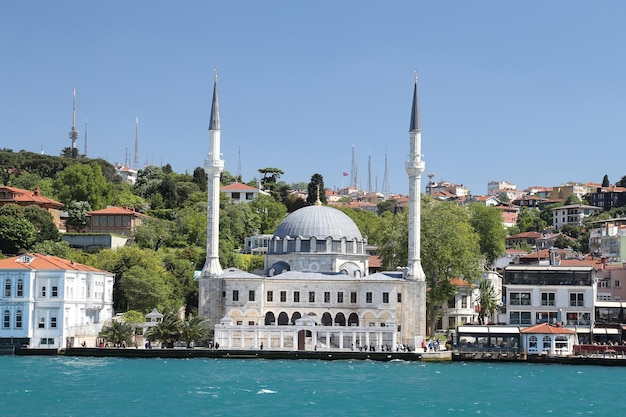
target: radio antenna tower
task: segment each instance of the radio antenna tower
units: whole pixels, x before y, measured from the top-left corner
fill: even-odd
[[[135,145],[134,160],[134,164],[133,168],[136,170],[140,169],[139,168],[139,149],[138,128],[138,117],[136,117],[136,132]]]
[[[129,147],[127,145],[125,148],[125,161],[124,166],[128,167],[130,163]]]
[[[371,149],[368,154],[368,179],[367,192],[370,193],[372,192],[372,188],[371,167]]]
[[[238,150],[238,158],[237,177],[237,181],[239,182],[243,182],[242,175],[241,155],[241,150],[239,145]]]
[[[88,153],[88,141],[87,124],[88,122],[86,117],[85,121],[84,138],[84,157],[87,157]]]
[[[76,149],[76,142],[79,136],[79,132],[76,128],[76,88],[74,88],[73,91],[73,106],[72,125],[71,129],[69,133],[69,137],[72,143],[71,144],[71,150]]]
[[[353,144],[352,149],[352,155],[351,174],[350,172],[351,178],[351,185],[353,188],[357,188],[357,184],[358,184],[357,178],[358,174],[357,173],[357,164],[355,156],[355,147]]]
[[[388,177],[388,169],[387,156],[387,152],[386,150],[385,155],[384,174],[382,188],[382,192],[386,199],[390,194],[389,184]]]

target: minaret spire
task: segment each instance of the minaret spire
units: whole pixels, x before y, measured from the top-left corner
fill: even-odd
[[[219,208],[220,186],[220,175],[224,168],[224,162],[221,158],[220,143],[220,136],[221,132],[219,118],[219,111],[217,87],[217,69],[215,69],[214,78],[214,85],[212,105],[209,126],[209,151],[207,159],[205,162],[205,171],[208,176],[207,248],[206,261],[202,272],[203,278],[216,278],[222,276],[222,269],[219,262],[219,254],[218,250],[219,240]]]
[[[421,158],[421,129],[419,119],[419,109],[417,83],[417,70],[415,76],[412,108],[411,115],[409,135],[409,155],[406,164],[406,169],[409,179],[409,226],[408,249],[408,262],[406,274],[406,278],[410,280],[425,281],[425,275],[421,265],[420,247],[421,241],[421,176],[425,169],[425,165]]]
[[[76,142],[79,136],[79,132],[76,128],[76,88],[74,88],[73,91],[73,108],[72,121],[72,125],[71,129],[69,133],[69,137],[72,143],[71,144],[71,150],[76,149]]]

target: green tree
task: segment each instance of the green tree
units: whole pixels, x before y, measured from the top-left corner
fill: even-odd
[[[173,348],[175,342],[181,339],[181,327],[182,323],[180,318],[175,313],[166,313],[164,316],[162,321],[155,326],[148,329],[145,336],[149,341],[154,342],[159,341],[169,348]]]
[[[87,201],[72,201],[66,205],[66,210],[68,216],[66,220],[66,226],[68,226],[70,230],[76,232],[80,232],[86,229],[89,225],[90,219],[88,213],[92,211],[90,203]]]
[[[381,258],[382,268],[385,270],[394,270],[399,267],[403,267],[407,265],[408,261],[408,212],[404,210],[396,215],[386,211],[380,218],[379,227],[375,233],[374,241],[378,243],[379,248],[378,253]]]
[[[32,223],[23,218],[17,218],[4,215],[0,215],[0,252],[4,254],[17,254],[20,249],[29,250],[36,241],[36,230]]]
[[[485,279],[481,279],[479,283],[479,296],[477,301],[479,306],[479,310],[478,314],[479,318],[479,323],[484,324],[488,324],[485,322],[485,318],[493,314],[498,308],[498,299],[497,294],[493,286],[490,281]]]
[[[110,186],[102,173],[100,166],[97,163],[93,162],[89,164],[76,164],[69,167],[59,173],[54,183],[56,193],[62,203],[67,205],[72,201],[88,201],[91,207],[95,210],[105,208],[107,204],[110,190]]]
[[[176,183],[172,180],[172,174],[165,176],[158,188],[159,193],[163,198],[165,208],[172,209],[178,206],[179,200],[178,192]]]
[[[582,204],[582,200],[576,194],[572,193],[565,199],[564,205],[575,205]]]
[[[258,231],[261,233],[273,233],[285,217],[287,211],[285,206],[270,196],[264,195],[259,195],[255,200],[249,203],[250,210],[258,216],[259,220]]]
[[[25,219],[31,222],[37,231],[36,242],[42,242],[47,240],[56,241],[60,239],[59,233],[53,217],[47,210],[35,205],[30,205],[23,209]]]
[[[154,194],[158,192],[158,188],[165,177],[165,174],[161,168],[153,165],[150,165],[139,171],[137,176],[137,180],[133,186],[136,194],[145,199],[149,199]]]
[[[203,168],[199,167],[196,167],[193,172],[193,181],[198,187],[201,191],[203,191],[207,190],[208,184],[208,180],[207,175]]]
[[[319,198],[322,204],[327,204],[323,176],[317,173],[315,173],[311,178],[307,188],[308,193],[307,198],[307,205],[314,205]]]
[[[610,184],[609,180],[608,175],[605,174],[603,178],[602,185],[600,186],[605,187],[609,187],[610,185]]]
[[[68,242],[62,240],[58,241],[45,240],[41,242],[33,244],[32,250],[33,252],[55,256],[66,259],[70,259],[72,252],[70,246]]]
[[[516,224],[521,232],[530,232],[528,231],[540,232],[544,230],[547,226],[546,221],[541,218],[539,209],[533,208],[522,207],[518,215],[518,219]]]
[[[139,265],[133,265],[124,274],[120,281],[120,286],[125,298],[127,302],[128,309],[143,311],[148,311],[155,307],[160,307],[165,304],[170,298],[172,290],[167,284],[164,273],[155,273],[159,269],[150,271]]]
[[[122,322],[116,320],[112,320],[110,324],[104,327],[99,333],[98,337],[107,341],[115,345],[122,344],[129,345],[133,343],[134,328],[128,323]]]
[[[182,341],[186,342],[188,347],[192,347],[192,345],[205,339],[209,336],[209,327],[207,319],[203,317],[190,315],[187,320],[182,322],[180,328],[180,337]]]
[[[434,202],[429,199],[424,199],[422,207],[422,223],[421,260],[428,288],[427,295],[427,329],[430,335],[434,331],[443,303],[456,294],[456,287],[449,281],[453,278],[461,278],[471,283],[481,275],[481,266],[480,237],[474,230],[469,221],[469,212],[456,204],[449,202]]]
[[[393,214],[397,211],[396,210],[398,204],[397,200],[393,199],[388,199],[377,204],[377,213],[380,217],[384,212],[389,212]]]
[[[470,219],[470,223],[479,236],[479,243],[481,252],[485,258],[487,267],[491,268],[496,259],[505,252],[506,246],[505,242],[506,230],[502,223],[502,215],[499,209],[479,203],[470,203],[469,208],[471,214]]]

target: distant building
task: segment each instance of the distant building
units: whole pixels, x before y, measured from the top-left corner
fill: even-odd
[[[590,205],[602,208],[605,212],[614,208],[626,206],[626,188],[612,186],[610,187],[599,187],[589,193],[586,198]]]
[[[248,254],[263,255],[267,253],[269,242],[272,236],[271,234],[261,234],[248,237],[245,237],[244,242],[244,246],[242,250],[242,253]]]
[[[592,222],[596,227],[590,229],[589,246],[589,252],[594,256],[604,259],[605,263],[610,264],[621,263],[626,261],[626,218],[615,218],[601,221]]]
[[[579,184],[563,184],[563,185],[552,187],[552,191],[550,194],[550,199],[555,200],[565,200],[571,195],[576,195],[576,197],[582,201],[585,197],[594,187],[588,184],[583,185]],[[596,187],[600,185],[597,183]]]
[[[2,288],[0,295],[0,314],[2,314],[2,323],[0,327],[0,344],[25,345],[32,348],[63,348],[69,346],[78,346],[83,342],[93,347],[104,322],[112,318],[113,302],[112,298],[114,274],[57,257],[39,254],[24,254],[18,256],[0,260],[0,281]]]
[[[24,207],[34,205],[41,207],[50,213],[57,228],[62,228],[61,221],[61,210],[63,204],[40,194],[38,187],[35,191],[31,191],[7,186],[0,186],[0,206],[12,203]]]
[[[137,180],[138,175],[138,171],[126,165],[116,164],[114,165],[116,172],[116,174],[120,176],[123,180],[131,184],[135,184]]]
[[[509,191],[513,191],[517,190],[517,186],[515,184],[504,181],[490,181],[488,184],[488,195],[498,195],[504,192]]]
[[[233,183],[228,185],[221,187],[220,191],[228,196],[234,203],[249,202],[255,200],[259,194],[268,195],[270,194],[257,188],[241,183]]]
[[[506,244],[506,248],[509,249],[519,247],[524,244],[533,247],[536,245],[536,239],[541,238],[542,234],[538,232],[525,232],[507,236],[505,239]]]
[[[579,204],[570,205],[552,208],[553,216],[553,225],[555,229],[557,229],[565,225],[582,226],[583,219],[590,216],[601,212],[603,208]]]
[[[109,233],[127,236],[131,235],[137,226],[141,225],[142,221],[149,216],[147,216],[132,209],[124,207],[110,207],[103,209],[94,211],[87,213],[90,218],[89,232],[102,233]]]
[[[464,197],[470,194],[470,191],[462,184],[453,184],[447,181],[442,181],[438,183],[434,182],[429,182],[426,186],[426,194],[431,195],[442,193],[448,193],[456,197]]]

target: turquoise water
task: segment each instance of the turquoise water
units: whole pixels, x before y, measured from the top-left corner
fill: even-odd
[[[626,390],[626,368],[528,364],[443,363],[344,361],[295,361],[196,359],[185,360],[0,356],[0,416],[310,416],[471,416],[621,416],[624,411],[624,394]]]

